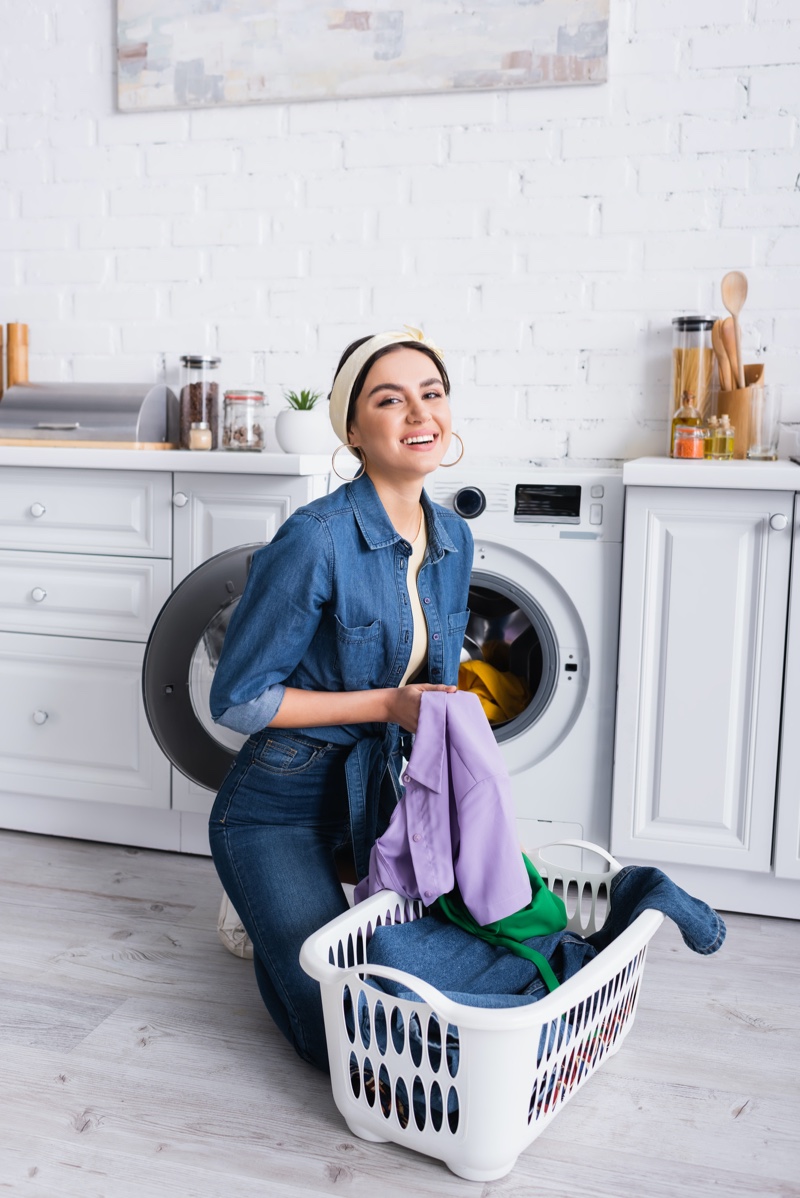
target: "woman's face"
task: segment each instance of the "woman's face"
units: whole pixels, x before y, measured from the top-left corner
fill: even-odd
[[[349,443],[362,449],[370,475],[411,478],[427,475],[439,466],[450,443],[451,419],[449,400],[435,364],[427,355],[409,347],[399,347],[375,361],[369,372],[355,406],[354,416],[349,429]]]

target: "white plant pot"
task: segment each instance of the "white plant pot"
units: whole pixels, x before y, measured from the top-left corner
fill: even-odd
[[[292,454],[331,454],[339,443],[330,423],[327,401],[318,401],[311,410],[298,410],[291,408],[282,409],[277,415],[275,433],[279,445],[284,452]]]

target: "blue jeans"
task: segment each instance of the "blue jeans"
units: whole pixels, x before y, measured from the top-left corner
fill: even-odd
[[[534,964],[502,947],[490,945],[439,916],[375,929],[367,954],[369,963],[393,966],[434,985],[452,999],[473,1006],[501,1008],[525,1005],[547,996],[547,989]],[[720,949],[727,933],[723,919],[706,903],[686,893],[658,868],[646,866],[626,866],[610,882],[610,912],[601,929],[585,939],[567,930],[526,941],[548,960],[560,981],[564,982],[606,947],[646,909],[659,910],[675,922],[688,948],[707,956]],[[414,998],[413,992],[398,983],[374,978],[374,984],[397,997]]]
[[[328,1070],[328,1055],[318,983],[306,975],[299,965],[299,952],[304,939],[349,908],[334,864],[334,851],[351,838],[344,764],[351,747],[318,741],[296,732],[268,728],[247,740],[222,785],[210,815],[209,841],[216,870],[252,941],[256,979],[265,1005],[277,1026],[303,1059],[323,1070]]]

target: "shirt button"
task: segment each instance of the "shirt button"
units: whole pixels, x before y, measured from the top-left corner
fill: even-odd
[[[405,772],[402,779],[404,783],[409,783],[411,779],[409,774]]]
[[[434,641],[438,641],[440,639],[440,635],[438,633],[434,633],[433,635],[433,639]]]
[[[419,843],[422,839],[422,837],[420,833],[414,833],[412,838],[415,843]]]
[[[425,604],[429,604],[431,601],[429,597],[425,597],[423,601]]]
[[[424,893],[424,897],[428,898],[432,897],[432,892],[428,890],[427,889]]]
[[[401,558],[400,557],[398,565],[401,570],[405,567],[405,559]]]

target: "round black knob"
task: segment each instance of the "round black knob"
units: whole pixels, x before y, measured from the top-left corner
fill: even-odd
[[[486,508],[486,499],[484,494],[478,487],[470,486],[460,489],[454,498],[454,507],[457,513],[466,519],[473,519],[480,515]]]

